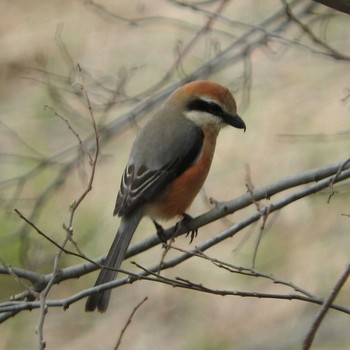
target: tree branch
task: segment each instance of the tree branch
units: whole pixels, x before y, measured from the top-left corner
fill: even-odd
[[[313,0],[316,2],[324,5],[331,8],[345,13],[350,14],[350,1],[348,0]]]
[[[211,247],[231,237],[244,228],[259,220],[267,212],[271,213],[281,209],[295,201],[320,191],[336,183],[344,180],[350,178],[350,169],[349,160],[336,163],[307,171],[303,173],[288,177],[259,189],[255,189],[232,201],[220,203],[213,209],[189,222],[186,231],[203,226],[229,214],[235,212],[252,204],[256,207],[254,203],[266,198],[270,200],[272,196],[287,189],[304,184],[316,181],[317,182],[287,195],[283,198],[262,206],[259,211],[255,211],[251,214],[241,219],[230,227],[198,245],[196,248],[173,258],[166,260],[162,263],[161,270],[167,269],[177,265],[197,254],[205,251]],[[97,291],[113,288],[145,277],[148,273],[135,274],[119,269],[118,271],[128,273],[129,277],[120,279],[109,283],[88,289],[82,293],[78,293],[76,297],[66,299],[60,302],[57,301],[49,305],[69,307],[70,303],[75,301]],[[53,283],[58,283],[68,279],[79,277],[97,268],[96,264],[85,263],[69,267],[61,270],[59,275],[52,279],[53,274],[48,274],[44,276],[41,282],[45,281]],[[128,251],[126,258],[140,253],[160,243],[158,236],[155,235],[132,246]],[[6,319],[6,313],[13,307],[12,311],[14,311],[36,308],[38,304],[35,302],[27,303],[12,302],[12,303],[0,304],[0,313],[3,313],[2,320]],[[165,231],[165,235],[169,238],[173,236],[175,228],[173,227]],[[152,273],[156,273],[159,269],[159,263],[147,270]],[[98,264],[103,262],[104,256],[94,260]],[[184,227],[177,232],[178,235],[186,233]],[[2,273],[9,273],[5,268]],[[322,301],[316,301],[316,303],[322,303]]]

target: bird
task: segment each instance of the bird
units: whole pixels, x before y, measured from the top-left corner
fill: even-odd
[[[215,149],[216,140],[220,130],[227,125],[246,131],[246,125],[242,119],[237,113],[237,106],[234,98],[229,89],[215,82],[206,80],[196,80],[185,84],[174,91],[167,99],[160,109],[141,129],[132,146],[128,162],[122,177],[113,214],[121,217],[120,225],[104,262],[103,266],[115,269],[119,269],[131,240],[142,218],[147,216],[154,220],[157,230],[161,226],[155,221],[161,219],[166,220],[178,217],[187,217],[186,211],[202,187],[207,177],[212,161]],[[94,311],[105,312],[108,307],[111,289],[89,294],[85,307],[85,311]],[[95,284],[97,286],[113,280],[117,275],[116,271],[102,267]]]

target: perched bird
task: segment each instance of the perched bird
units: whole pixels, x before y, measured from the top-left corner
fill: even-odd
[[[114,214],[121,217],[121,223],[103,265],[117,269],[121,264],[134,233],[142,217],[148,216],[154,219],[169,219],[184,214],[200,190],[206,178],[212,162],[217,137],[221,128],[227,125],[246,130],[245,122],[236,114],[236,102],[228,89],[211,81],[193,81],[179,88],[171,94],[159,111],[141,130],[133,144],[127,165],[121,180],[120,188],[115,205]],[[111,289],[89,295],[85,308],[86,311],[93,311],[97,308],[101,312],[105,312],[108,306]],[[108,282],[114,279],[116,275],[115,271],[102,268],[94,286]]]

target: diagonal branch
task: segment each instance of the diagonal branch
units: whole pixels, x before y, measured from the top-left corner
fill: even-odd
[[[299,185],[316,181],[317,182],[297,190],[281,199],[269,203],[268,205],[260,206],[260,211],[254,210],[253,213],[241,219],[231,226],[213,237],[203,242],[193,249],[163,262],[161,268],[163,270],[173,267],[192,257],[197,254],[205,251],[211,247],[233,236],[244,228],[259,220],[266,211],[270,213],[280,210],[295,201],[320,191],[336,183],[344,180],[350,178],[350,166],[347,160],[320,168],[309,170],[301,174],[291,176],[259,189],[255,189],[248,193],[230,202],[220,203],[213,209],[189,222],[188,229],[193,229],[204,225],[217,219],[246,207],[262,199],[269,198],[275,194]],[[128,273],[129,277],[124,278],[102,285],[88,289],[83,292],[79,293],[74,297],[68,298],[63,302],[51,304],[47,301],[47,305],[68,307],[71,303],[84,297],[94,292],[112,288],[144,278],[149,273],[156,273],[159,269],[159,264],[156,264],[145,272],[138,274],[132,274],[120,269],[119,271]],[[48,274],[44,276],[44,281],[58,283],[68,279],[79,277],[97,268],[96,264],[85,263],[60,270],[60,275],[52,279],[53,274]],[[38,304],[25,302],[12,302],[0,305],[1,320],[3,321],[9,317],[9,311],[13,305],[12,311],[15,312],[27,309],[36,308]],[[153,236],[139,243],[132,246],[128,251],[127,257],[133,256],[154,246],[160,243],[158,236]],[[174,233],[174,228],[170,228],[164,232],[170,238]],[[103,257],[96,259],[97,263],[103,262]],[[178,235],[186,233],[183,230],[179,230]],[[322,300],[313,301],[322,305]],[[2,272],[0,268],[0,272],[7,273],[5,268]]]

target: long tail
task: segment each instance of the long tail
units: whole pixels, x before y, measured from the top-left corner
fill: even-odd
[[[118,269],[122,262],[134,233],[142,217],[141,212],[135,210],[132,214],[122,217],[120,225],[106,258],[104,265],[110,267]],[[107,310],[109,302],[111,289],[100,292],[98,292],[89,296],[85,306],[85,311],[93,311],[97,308],[99,312],[104,312]],[[118,272],[111,270],[102,268],[94,285],[97,286],[113,280],[116,276]]]

